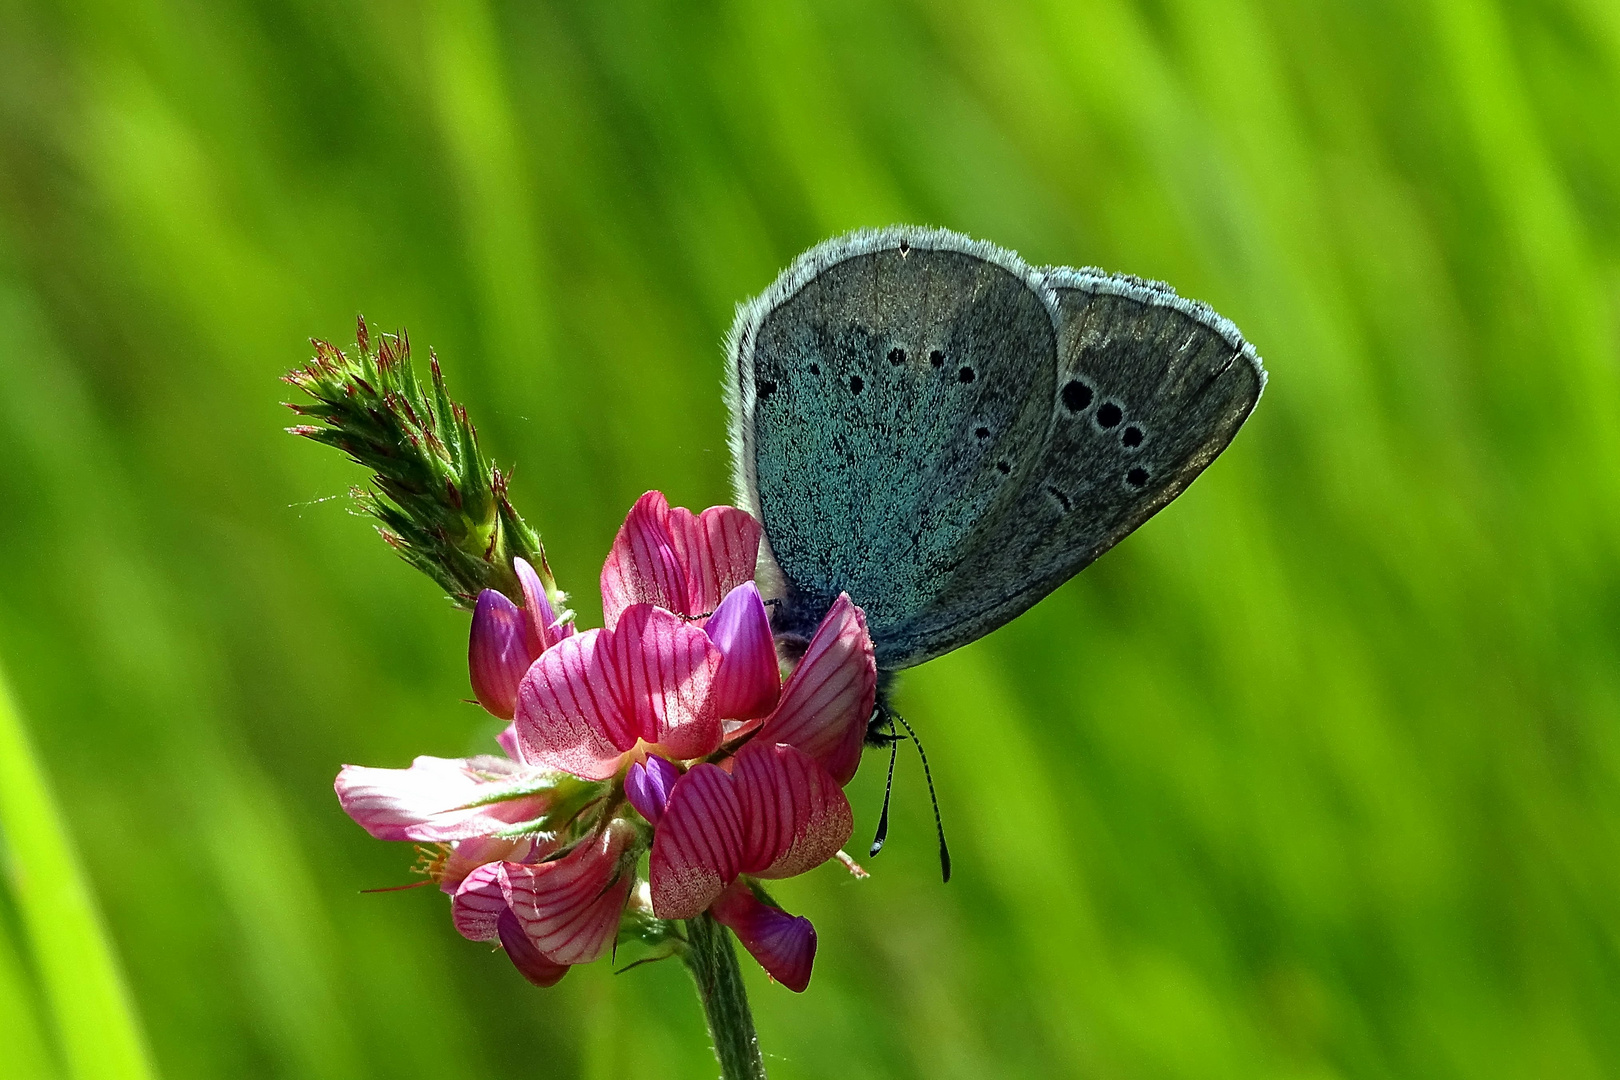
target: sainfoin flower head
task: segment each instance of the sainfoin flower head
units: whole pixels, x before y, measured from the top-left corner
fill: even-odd
[[[529,565],[513,564],[523,601],[488,590],[477,599],[469,648],[469,670],[478,702],[511,723],[500,739],[506,757],[421,758],[404,770],[345,767],[336,784],[344,809],[375,836],[441,844],[427,867],[452,898],[453,923],[469,939],[498,942],[527,979],[545,986],[611,947],[633,896],[644,897],[634,919],[669,924],[708,912],[729,928],[775,979],[798,992],[808,985],[817,938],[809,922],[777,908],[760,883],[811,870],[838,852],[852,831],[852,813],[841,789],[855,773],[876,690],[876,670],[863,612],[844,596],[835,603],[784,683],[764,604],[752,580],[760,539],[759,524],[742,510],[718,506],[694,515],[651,491],[635,503],[615,541],[600,578],[606,627],[578,632],[555,614]],[[648,882],[637,890],[635,866],[650,847]]]

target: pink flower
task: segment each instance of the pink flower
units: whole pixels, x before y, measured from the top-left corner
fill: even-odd
[[[856,771],[877,685],[873,649],[861,610],[841,595],[784,685],[766,610],[752,577],[760,541],[759,525],[743,511],[717,506],[694,515],[650,491],[634,504],[600,577],[608,627],[580,632],[557,619],[531,566],[515,559],[524,605],[488,589],[478,597],[469,640],[469,671],[476,698],[490,713],[513,721],[498,738],[508,757],[418,758],[408,770],[344,767],[335,784],[344,809],[375,837],[446,844],[429,871],[453,899],[451,916],[464,937],[499,942],[525,979],[546,986],[605,950],[617,931],[650,833],[630,808],[651,823],[649,887],[637,918],[688,919],[708,911],[731,929],[772,976],[798,992],[808,984],[817,940],[809,921],[776,908],[758,883],[811,870],[837,852],[853,830],[851,809],[841,790]]]

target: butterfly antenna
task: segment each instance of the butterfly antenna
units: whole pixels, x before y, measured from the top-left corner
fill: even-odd
[[[911,740],[918,750],[922,763],[933,809],[939,843],[939,852],[943,881],[948,883],[951,875],[951,861],[943,827],[941,815],[928,761],[925,750],[915,732],[899,713],[890,713],[893,717],[904,729]],[[885,804],[885,816],[887,808]]]
[[[895,738],[890,742],[891,754],[883,804],[875,835],[869,851],[869,856],[876,856],[881,850],[886,842],[889,825],[889,817],[890,799],[897,755],[899,739]],[[890,727],[892,732],[893,725],[891,720]]]

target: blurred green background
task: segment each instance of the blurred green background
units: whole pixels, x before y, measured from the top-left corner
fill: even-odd
[[[777,890],[821,932],[815,980],[801,998],[748,971],[773,1077],[1592,1077],[1620,1075],[1620,13],[1613,0],[1120,0],[1035,4],[972,0],[549,3],[149,0],[54,5],[0,1],[0,661],[95,898],[137,1022],[119,1023],[116,977],[95,962],[95,918],[38,858],[54,834],[17,741],[0,765],[10,804],[0,925],[0,1074],[31,1077],[220,1077],[706,1077],[717,1072],[680,966],[578,968],[554,991],[529,988],[500,956],[455,936],[438,893],[358,894],[408,879],[409,846],[375,843],[341,814],[330,788],[337,766],[486,750],[494,725],[465,698],[465,618],[388,552],[342,496],[361,475],[332,452],[285,435],[279,374],[307,357],[310,334],[351,342],[356,312],[436,349],[588,623],[600,617],[595,575],[625,509],[651,486],[692,508],[728,500],[719,343],[734,309],[807,245],[848,228],[902,221],[947,225],[1014,248],[1035,263],[1093,264],[1165,279],[1234,318],[1268,361],[1272,385],[1243,434],[1190,492],[1092,569],[1002,632],[905,677],[899,701],[930,747],[958,870],[942,888],[920,770],[902,757],[892,843],[862,883],[829,866]],[[862,837],[876,816],[883,767],[872,757],[852,788]]]

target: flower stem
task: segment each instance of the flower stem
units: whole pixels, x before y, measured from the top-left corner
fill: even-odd
[[[724,1080],[762,1080],[766,1076],[752,1017],[735,952],[728,931],[705,913],[685,923],[689,947],[681,955],[696,983]]]

